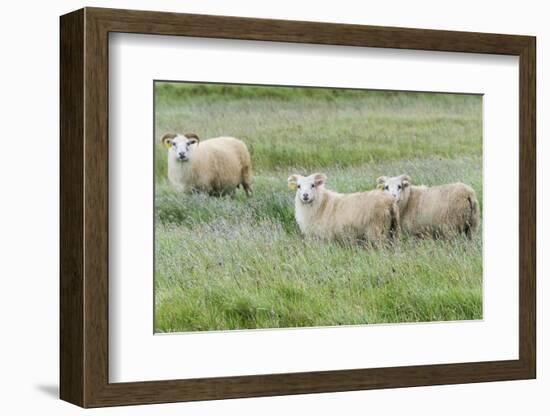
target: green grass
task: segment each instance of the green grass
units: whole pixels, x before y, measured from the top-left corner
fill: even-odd
[[[287,188],[286,179],[291,173],[312,173],[320,170],[328,175],[328,187],[343,192],[373,189],[377,176],[408,173],[416,183],[431,185],[459,181],[465,182],[474,188],[482,205],[481,97],[477,96],[369,91],[281,88],[158,83],[156,87],[156,161],[155,330],[161,332],[316,326],[482,319],[482,240],[480,231],[473,239],[420,240],[404,236],[395,248],[368,249],[303,239],[295,223],[293,195]],[[254,173],[254,197],[248,200],[241,191],[235,199],[210,197],[200,194],[185,195],[175,192],[166,181],[166,154],[158,140],[166,131],[195,132],[204,139],[219,135],[232,135],[245,141],[251,150]]]

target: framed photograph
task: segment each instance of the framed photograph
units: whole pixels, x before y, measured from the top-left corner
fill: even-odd
[[[535,37],[91,8],[61,16],[61,137],[60,398],[83,407],[93,407],[527,379],[536,378],[535,287],[536,212],[535,83]]]

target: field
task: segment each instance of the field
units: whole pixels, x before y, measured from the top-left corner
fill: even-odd
[[[163,83],[155,83],[155,332],[174,332],[260,328],[277,328],[482,319],[482,230],[471,239],[435,240],[403,236],[396,247],[371,249],[345,246],[335,243],[305,240],[300,234],[294,219],[294,195],[287,187],[287,177],[292,173],[308,174],[322,172],[328,175],[328,188],[343,192],[373,189],[377,176],[406,173],[413,177],[413,183],[431,185],[460,181],[474,187],[483,208],[482,177],[482,128],[481,97],[469,95],[256,87]],[[197,194],[184,195],[174,191],[166,180],[166,151],[159,142],[165,132],[196,133],[203,139],[223,135],[237,136],[247,144],[252,155],[254,196],[248,200],[240,189],[235,199]]]

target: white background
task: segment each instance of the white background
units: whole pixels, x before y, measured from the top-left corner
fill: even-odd
[[[281,0],[268,2],[196,0],[192,1],[65,1],[6,3],[0,15],[2,35],[1,93],[3,146],[0,157],[2,199],[0,221],[2,247],[0,317],[3,329],[0,359],[2,398],[0,408],[5,414],[77,414],[84,411],[56,399],[58,380],[58,46],[58,15],[85,5],[308,20],[538,35],[538,124],[539,200],[538,269],[539,353],[538,380],[299,396],[151,406],[87,411],[88,414],[176,414],[180,415],[233,414],[245,415],[270,414],[363,414],[456,415],[489,413],[503,415],[523,414],[546,415],[549,409],[550,361],[546,359],[544,348],[547,344],[548,331],[542,331],[549,309],[544,305],[550,298],[543,276],[548,262],[543,257],[543,242],[550,236],[548,221],[542,221],[543,205],[548,211],[548,191],[543,192],[542,182],[548,182],[548,170],[541,166],[550,162],[550,149],[542,127],[544,104],[550,97],[544,64],[550,53],[550,34],[544,2],[464,1],[445,4],[435,1],[358,2],[353,0],[301,2]]]
[[[110,262],[109,279],[110,381],[119,382],[329,370],[514,359],[518,359],[518,275],[509,271],[518,269],[518,191],[519,180],[518,129],[518,57],[363,48],[295,45],[275,43],[114,34],[110,41],[110,148],[110,233],[109,238]],[[320,328],[174,334],[153,336],[153,234],[153,150],[151,133],[153,129],[153,79],[217,81],[244,83],[306,85],[428,91],[483,93],[484,181],[484,290],[483,321],[356,326]],[[502,238],[502,226],[509,223],[506,240]],[[240,63],[233,66],[218,66],[219,61]]]

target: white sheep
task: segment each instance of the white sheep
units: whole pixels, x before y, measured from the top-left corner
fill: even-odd
[[[168,150],[168,178],[170,182],[178,191],[201,191],[216,195],[229,195],[234,196],[236,190],[241,184],[248,197],[252,194],[251,183],[252,176],[250,155],[245,144],[236,138],[226,137],[213,138],[199,142],[198,136],[192,133],[184,134],[167,133],[162,137],[161,141]]]
[[[402,231],[418,236],[427,235],[446,237],[454,236],[463,233],[470,237],[479,228],[480,216],[480,211],[475,192],[471,187],[462,183],[455,183],[431,187],[411,185],[411,178],[407,174],[394,177],[381,176],[377,180],[378,187],[394,197],[400,210],[400,220]]]
[[[288,178],[289,188],[296,191],[295,200],[295,217],[301,231],[304,235],[329,240],[337,240],[347,242],[366,242],[372,244],[378,244],[392,241],[399,231],[399,212],[395,200],[390,196],[378,190],[367,192],[344,194],[325,189],[326,175],[318,173],[306,177],[294,174]]]

